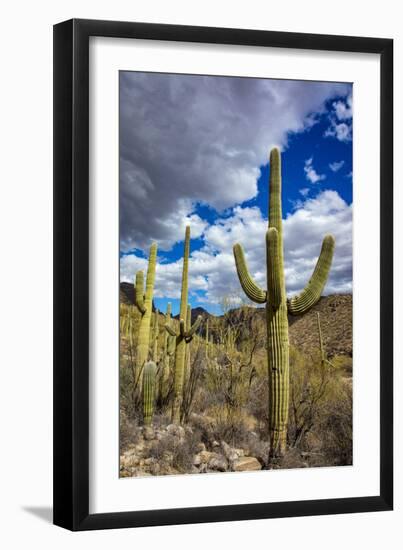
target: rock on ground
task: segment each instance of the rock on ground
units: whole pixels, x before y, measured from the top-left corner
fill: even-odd
[[[259,462],[256,458],[246,456],[248,457],[241,457],[233,463],[233,470],[237,472],[248,471],[254,471],[261,470],[262,468],[261,464]]]

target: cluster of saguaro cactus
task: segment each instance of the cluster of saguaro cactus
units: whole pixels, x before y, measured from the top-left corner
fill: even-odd
[[[259,304],[266,303],[269,405],[270,460],[284,453],[286,445],[289,399],[289,358],[288,313],[295,315],[303,314],[319,300],[327,279],[332,260],[335,241],[333,236],[328,235],[324,238],[320,255],[312,276],[302,293],[287,301],[285,286],[281,195],[281,157],[278,149],[272,149],[270,156],[269,222],[266,237],[267,275],[267,291],[260,288],[252,278],[247,267],[243,250],[240,244],[234,244],[234,254],[239,281],[244,291],[251,300]]]
[[[135,289],[135,304],[141,314],[138,335],[136,361],[137,378],[136,383],[141,383],[144,365],[148,358],[149,351],[150,329],[152,310],[153,294],[155,277],[157,250],[157,244],[153,243],[150,248],[148,267],[146,281],[146,287],[144,293],[144,276],[143,271],[136,272]]]
[[[143,406],[143,417],[145,425],[151,425],[154,411],[156,384],[156,374],[157,368],[155,362],[149,361],[144,364],[142,384]]]
[[[185,368],[186,348],[192,340],[193,336],[200,326],[202,319],[200,315],[192,326],[187,330],[188,294],[188,270],[190,246],[190,227],[186,226],[183,263],[180,310],[179,321],[179,332],[176,332],[174,328],[169,325],[164,325],[170,335],[176,337],[174,376],[174,390],[171,419],[173,423],[180,424],[181,414],[181,407],[183,395]]]

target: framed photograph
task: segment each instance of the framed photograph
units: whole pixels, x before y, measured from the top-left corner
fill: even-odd
[[[54,524],[73,530],[82,530],[391,510],[393,505],[393,217],[393,41],[384,39],[72,19],[54,26]]]

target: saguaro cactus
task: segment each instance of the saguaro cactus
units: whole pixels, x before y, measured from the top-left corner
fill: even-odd
[[[185,351],[185,356],[184,377],[184,389],[186,386],[190,373],[190,345],[187,345]],[[190,330],[191,326],[191,307],[189,304],[187,308],[186,321],[185,328],[187,333]]]
[[[163,348],[162,363],[160,367],[159,388],[159,392],[160,400],[162,401],[166,399],[169,389],[168,385],[169,383],[170,363],[170,359],[174,352],[175,341],[175,337],[171,336],[166,329],[164,333],[164,343]],[[165,324],[170,326],[171,322],[171,303],[167,303],[167,310],[165,316]]]
[[[159,324],[159,312],[157,308],[154,314],[154,320],[152,330],[151,342],[152,360],[157,363],[158,362],[158,358]]]
[[[171,326],[166,324],[165,327],[169,334],[176,337],[175,361],[174,374],[174,392],[172,408],[172,423],[180,424],[181,409],[184,379],[186,346],[189,344],[201,323],[202,317],[199,316],[193,325],[187,331],[186,326],[188,299],[188,271],[190,244],[190,227],[186,226],[182,276],[181,299],[179,321],[179,334]]]
[[[321,252],[312,276],[302,293],[287,301],[285,284],[283,246],[281,191],[281,159],[279,150],[275,148],[270,152],[269,221],[266,236],[267,282],[267,291],[260,288],[252,278],[248,270],[241,244],[234,244],[234,254],[238,276],[243,290],[252,301],[261,304],[266,303],[268,370],[269,406],[270,459],[280,456],[284,453],[286,445],[289,399],[289,346],[287,313],[294,315],[303,314],[319,300],[327,279],[332,260],[335,242],[334,237],[330,235],[324,236]]]
[[[150,361],[145,363],[144,367],[142,392],[143,394],[143,417],[145,425],[151,425],[154,411],[155,396],[156,376],[156,364],[152,361]]]
[[[146,282],[146,288],[144,293],[144,276],[143,271],[138,271],[136,274],[135,289],[136,287],[135,298],[135,303],[141,315],[138,335],[136,361],[137,377],[137,383],[141,382],[144,364],[148,359],[149,348],[150,330],[152,311],[153,292],[155,279],[156,262],[157,252],[157,244],[153,243],[150,248],[149,259]]]

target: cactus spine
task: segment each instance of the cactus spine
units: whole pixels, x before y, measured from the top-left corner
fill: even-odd
[[[137,376],[137,383],[141,383],[144,365],[148,358],[149,349],[150,329],[152,310],[153,293],[155,277],[157,250],[157,244],[153,243],[150,248],[149,259],[146,282],[146,288],[144,293],[144,276],[143,271],[136,272],[136,282],[135,303],[141,315],[138,336],[136,363],[136,367],[138,371]]]
[[[178,334],[170,325],[164,325],[170,335],[176,338],[174,377],[174,392],[172,408],[172,414],[171,419],[173,423],[180,424],[182,398],[184,381],[186,348],[192,339],[194,334],[199,327],[202,319],[199,315],[193,326],[187,331],[186,325],[188,301],[188,271],[190,244],[190,227],[186,226],[185,239],[182,276],[181,299],[179,321],[179,330]]]
[[[267,291],[263,290],[254,282],[248,270],[242,247],[238,243],[234,245],[234,256],[239,280],[244,291],[251,300],[260,304],[266,303],[268,370],[269,410],[270,459],[283,455],[286,447],[289,399],[289,363],[288,314],[296,315],[303,314],[319,300],[327,279],[332,260],[334,247],[334,237],[330,235],[325,236],[319,258],[311,279],[301,294],[287,301],[285,285],[282,222],[281,187],[281,159],[279,149],[271,150],[270,162],[269,224],[266,235]]]
[[[144,425],[151,425],[154,411],[155,396],[156,366],[153,360],[145,363],[144,367],[143,380],[143,413]]]

